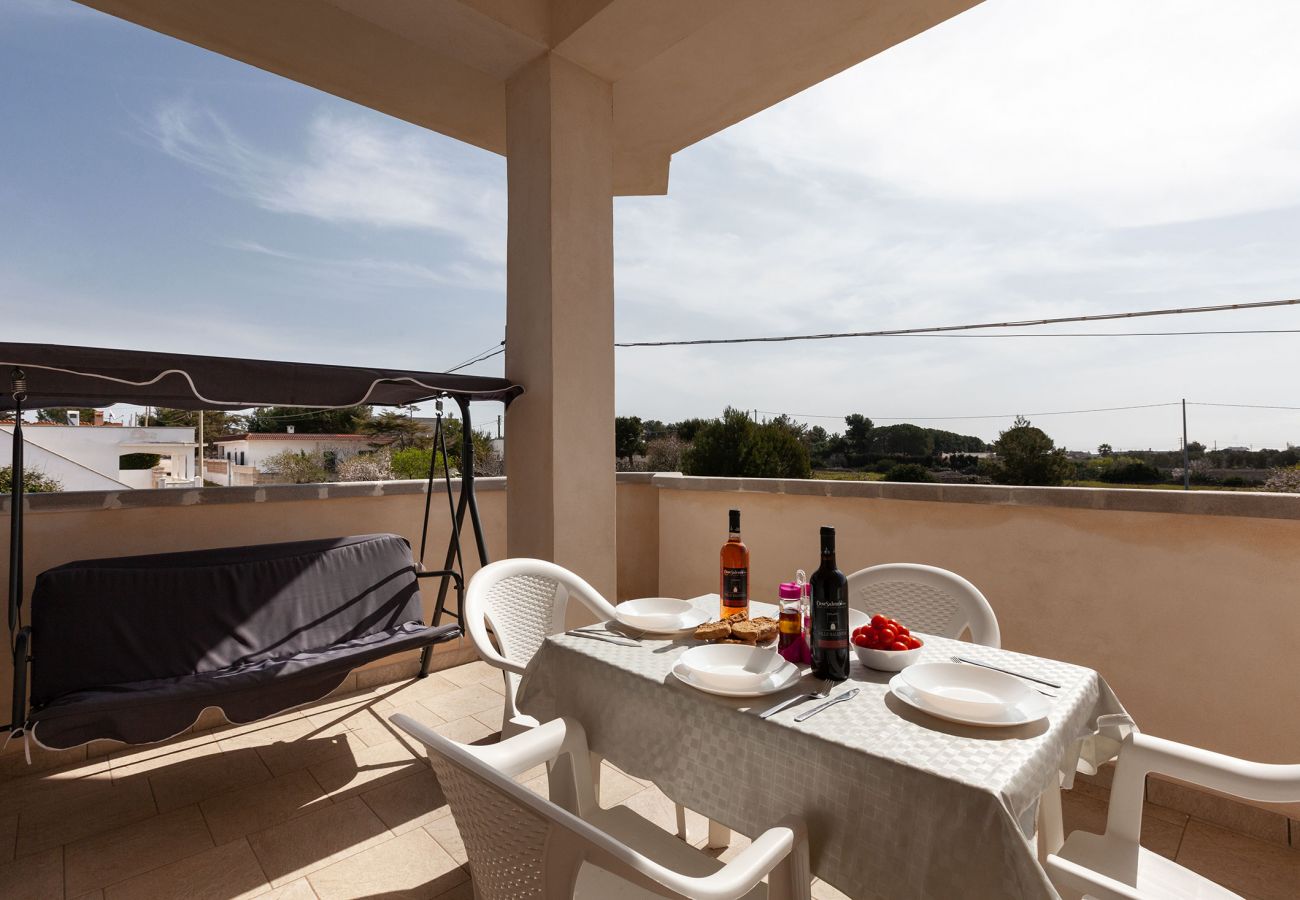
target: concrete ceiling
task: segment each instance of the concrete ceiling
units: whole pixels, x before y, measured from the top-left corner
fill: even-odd
[[[505,83],[523,66],[549,49],[613,84],[615,143],[615,192],[621,195],[666,193],[670,155],[975,5],[980,0],[78,0],[91,7],[497,153],[506,153]]]

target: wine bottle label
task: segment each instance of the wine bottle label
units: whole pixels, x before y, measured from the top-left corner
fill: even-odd
[[[722,573],[723,590],[722,599],[724,605],[731,606],[745,606],[748,602],[748,570],[744,568],[723,568]]]
[[[848,628],[849,618],[847,604],[841,596],[833,599],[819,600],[815,603],[814,612],[815,645],[820,649],[841,649],[847,646],[849,637]]]

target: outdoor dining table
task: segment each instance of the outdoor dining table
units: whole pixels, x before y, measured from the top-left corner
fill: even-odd
[[[743,834],[756,835],[791,813],[807,822],[813,874],[854,898],[1057,897],[1035,853],[1035,830],[1041,798],[1059,820],[1059,777],[1070,778],[1081,750],[1097,764],[1119,745],[1098,735],[1099,716],[1125,720],[1120,702],[1097,672],[1080,666],[928,635],[919,662],[947,661],[957,653],[1060,684],[1046,719],[1024,726],[989,728],[953,724],[918,711],[894,697],[887,686],[892,674],[868,669],[853,659],[849,679],[831,693],[860,687],[858,695],[798,724],[793,718],[816,704],[800,703],[764,720],[757,715],[783,698],[816,689],[821,684],[808,674],[779,694],[738,700],[702,692],[679,681],[670,671],[682,652],[701,643],[689,637],[642,637],[632,645],[558,633],[547,638],[531,662],[519,688],[519,708],[542,721],[565,715],[583,723],[592,750],[632,776],[649,780],[673,800]],[[705,595],[691,602],[716,612],[718,595]],[[754,615],[776,613],[763,604],[752,604]]]

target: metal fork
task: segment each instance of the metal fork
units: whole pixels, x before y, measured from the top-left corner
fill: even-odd
[[[765,719],[795,704],[810,700],[819,700],[827,698],[835,683],[829,680],[823,680],[823,690],[816,692],[810,692],[787,699],[760,713],[759,718]]]

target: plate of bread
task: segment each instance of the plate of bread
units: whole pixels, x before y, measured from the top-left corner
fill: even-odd
[[[704,623],[695,628],[693,635],[694,639],[717,644],[734,644],[765,645],[776,639],[778,632],[778,620],[769,616],[750,618],[743,613],[738,613],[729,617]]]

